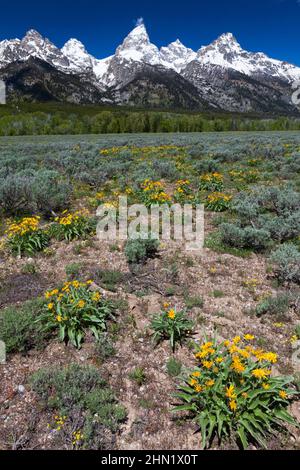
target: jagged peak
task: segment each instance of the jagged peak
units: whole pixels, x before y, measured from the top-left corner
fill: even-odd
[[[33,37],[41,39],[43,39],[43,37],[38,31],[34,29],[31,29],[27,31],[24,37],[24,39]]]
[[[233,41],[237,42],[235,36],[230,32],[225,33],[221,34],[217,40],[228,41]]]
[[[137,24],[134,29],[130,32],[125,40],[126,42],[126,39],[140,38],[144,38],[145,40],[150,41],[149,36],[147,32],[146,27],[144,23],[140,23],[142,24]]]
[[[175,39],[177,40],[172,42],[167,46],[168,48],[172,47],[181,48],[185,48],[186,50],[186,46],[178,39]]]
[[[232,33],[229,32],[221,34],[215,41],[213,41],[212,45],[221,45],[241,48],[241,47],[236,38]]]
[[[82,51],[86,52],[86,49],[83,43],[75,38],[70,38],[64,45],[62,48],[62,50],[73,48],[82,50]]]

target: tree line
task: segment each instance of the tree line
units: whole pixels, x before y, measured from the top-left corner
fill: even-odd
[[[258,119],[226,116],[222,117],[212,117],[195,114],[187,114],[152,111],[139,112],[129,111],[102,111],[94,115],[57,112],[22,112],[0,116],[0,135],[5,136],[57,134],[61,135],[74,134],[97,134],[120,133],[165,133],[188,132],[213,132],[236,131],[267,131],[300,130],[300,119],[283,117],[274,119]]]

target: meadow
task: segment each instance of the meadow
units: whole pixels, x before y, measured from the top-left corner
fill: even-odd
[[[129,134],[0,137],[0,339],[6,343],[7,358],[0,385],[0,449],[222,449],[300,449],[299,422],[300,364],[296,354],[300,344],[300,132],[203,132],[199,133]],[[205,247],[200,253],[185,251],[183,243],[173,240],[166,242],[151,239],[125,242],[99,240],[96,235],[96,209],[101,204],[117,209],[119,195],[127,195],[129,203],[142,203],[147,206],[180,203],[205,204]]]

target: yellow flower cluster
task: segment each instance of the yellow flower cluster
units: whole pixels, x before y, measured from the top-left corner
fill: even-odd
[[[142,187],[145,192],[155,191],[160,190],[163,188],[163,184],[159,181],[152,181],[149,179],[147,179],[142,183]]]
[[[200,179],[203,182],[209,183],[212,182],[223,182],[224,178],[223,175],[217,172],[213,172],[215,173],[209,173],[201,176]]]
[[[99,153],[102,155],[116,155],[121,152],[125,150],[130,150],[130,152],[134,155],[146,154],[146,155],[151,153],[154,152],[165,152],[174,150],[177,151],[183,150],[179,147],[174,145],[162,145],[160,146],[156,146],[134,147],[126,146],[114,147],[100,150]]]
[[[5,234],[7,234],[9,238],[11,238],[15,236],[24,236],[25,234],[34,232],[38,230],[40,222],[40,217],[38,216],[34,216],[36,217],[27,217],[23,218],[20,222],[14,222],[9,224]]]
[[[231,201],[233,197],[230,195],[224,193],[218,192],[214,192],[207,196],[207,201],[209,204],[213,204],[219,202],[223,202],[227,203]]]
[[[256,378],[260,379],[264,379],[268,378],[271,374],[271,370],[264,368],[257,368],[252,371],[252,375]]]
[[[65,211],[62,213],[62,217],[57,217],[55,218],[55,222],[56,222],[63,226],[67,226],[71,225],[78,220],[82,214],[78,211],[72,214],[67,211]]]
[[[176,186],[178,187],[187,186],[188,186],[192,183],[188,180],[179,180],[176,182]]]
[[[64,316],[56,310],[56,302],[59,302],[65,299],[65,295],[71,294],[71,289],[76,290],[83,287],[87,287],[91,285],[94,281],[89,280],[85,282],[80,282],[77,280],[73,281],[69,281],[64,283],[63,287],[59,290],[60,289],[54,289],[46,292],[44,296],[49,302],[47,306],[48,310],[54,315],[56,322],[60,323],[68,320],[68,316]],[[69,302],[79,309],[83,309],[86,305],[86,300],[82,299],[77,300],[75,305],[75,301],[72,295],[70,295],[67,300]],[[97,291],[91,294],[91,300],[96,303],[100,302],[101,294]]]
[[[277,355],[272,352],[268,352],[261,349],[256,349],[249,344],[242,347],[243,342],[249,343],[256,339],[252,334],[246,334],[243,336],[236,336],[230,341],[228,340],[221,344],[227,349],[220,351],[219,347],[215,346],[213,342],[207,342],[200,346],[199,350],[195,353],[195,357],[199,362],[206,380],[204,384],[199,382],[202,375],[201,369],[192,373],[189,379],[189,384],[198,393],[202,392],[215,385],[215,380],[214,373],[218,378],[220,369],[227,368],[233,372],[234,382],[237,381],[242,385],[251,377],[258,380],[261,387],[267,391],[269,387],[268,380],[271,374],[271,365],[276,363],[278,359]],[[225,392],[226,399],[228,400],[228,407],[232,412],[236,412],[238,406],[237,401],[237,392],[233,383],[229,383],[226,387]],[[245,375],[251,363],[248,360],[252,361],[252,364],[258,364],[249,374]],[[244,399],[248,398],[247,392],[241,395]],[[284,399],[284,391],[281,397]]]
[[[243,281],[243,286],[249,288],[257,288],[259,284],[259,280],[256,278],[248,278]]]
[[[58,415],[54,416],[55,427],[53,428],[57,431],[60,431],[63,427],[67,419],[67,416],[61,416]],[[53,427],[48,423],[47,426],[49,428]]]
[[[170,202],[172,200],[171,196],[167,194],[164,190],[164,188],[163,184],[159,181],[152,181],[148,179],[146,179],[142,184],[141,186],[143,190],[143,191],[151,201],[151,202],[164,203]]]
[[[77,445],[83,440],[84,436],[82,432],[80,431],[74,431],[72,434],[72,440],[73,438],[72,442],[73,446],[75,446]]]
[[[120,147],[114,147],[106,149],[103,149],[98,152],[102,155],[114,155],[119,153],[123,150],[125,150],[129,148],[128,146],[122,146]]]
[[[59,299],[65,293],[69,293],[71,287],[77,289],[81,287],[85,287],[89,286],[93,283],[92,279],[85,282],[81,282],[77,280],[73,280],[75,281],[71,281],[65,282],[61,290],[57,289],[57,288],[52,290],[45,293],[45,297],[46,299],[50,299],[57,296]]]

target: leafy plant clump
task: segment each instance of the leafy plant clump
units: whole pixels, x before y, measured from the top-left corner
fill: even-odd
[[[101,333],[105,331],[108,318],[113,318],[113,307],[111,303],[102,297],[99,291],[93,291],[89,288],[92,281],[88,281],[83,283],[76,280],[71,282],[66,282],[62,288],[46,292],[45,297],[48,303],[45,305],[44,312],[40,315],[36,321],[43,324],[45,331],[51,331],[58,330],[59,339],[66,342],[70,341],[76,348],[80,348],[86,333],[86,330],[90,330],[97,340],[99,340]]]
[[[175,307],[170,309],[168,304],[165,304],[166,306],[164,310],[161,313],[154,317],[151,323],[151,327],[153,330],[153,338],[156,344],[166,339],[169,340],[173,352],[175,351],[176,345],[178,342],[181,346],[184,339],[191,335],[194,327],[194,323],[188,318],[186,311],[177,311]]]
[[[274,264],[275,269],[274,271],[276,275],[280,282],[293,282],[299,285],[300,281],[300,252],[296,245],[290,244],[284,244],[274,251],[271,256],[271,260]]]
[[[8,238],[7,240],[7,244],[12,253],[18,255],[20,258],[23,254],[32,255],[45,249],[49,243],[49,236],[47,232],[40,228],[40,217],[36,216],[32,217],[26,217],[17,222],[10,223],[6,232]]]
[[[289,241],[299,236],[300,232],[300,194],[289,187],[271,187],[267,188],[258,186],[252,190],[239,193],[234,200],[232,207],[233,213],[236,218],[234,221],[222,224],[220,230],[222,241],[229,246],[233,246],[239,248],[250,248],[256,251],[264,250],[277,244]]]
[[[156,255],[159,245],[159,241],[155,239],[139,239],[135,240],[130,240],[126,243],[125,250],[125,254],[127,258],[129,264],[136,264],[145,263],[146,260]]]
[[[206,208],[214,212],[223,212],[229,209],[230,208],[230,204],[232,200],[232,196],[231,195],[218,192],[214,192],[210,194],[207,197],[205,204]]]
[[[167,362],[166,367],[168,375],[172,377],[178,377],[180,374],[182,370],[182,363],[174,358],[175,357],[171,357]]]
[[[137,383],[138,386],[142,386],[146,381],[147,378],[143,367],[138,366],[129,373],[129,378]]]
[[[113,391],[109,388],[97,369],[91,366],[83,366],[72,364],[63,368],[41,369],[31,376],[32,388],[39,398],[41,406],[47,411],[55,413],[54,420],[60,425],[56,427],[56,433],[60,436],[63,443],[71,448],[91,449],[96,450],[114,448],[114,435],[119,429],[120,425],[126,418],[126,409],[119,404]]]
[[[225,341],[219,344],[215,339],[202,344],[195,353],[196,365],[184,379],[175,396],[185,404],[174,407],[174,412],[189,411],[200,429],[202,438],[202,448],[209,447],[216,436],[220,442],[233,437],[239,445],[246,449],[251,441],[257,443],[266,449],[268,436],[275,435],[277,431],[286,430],[286,424],[298,426],[287,410],[291,400],[298,392],[292,387],[293,377],[272,377],[272,365],[278,361],[277,354],[257,349],[250,344],[255,337],[247,334],[242,339],[239,335],[231,341]]]
[[[21,307],[8,307],[0,312],[0,340],[5,343],[7,353],[25,353],[34,348],[42,348],[46,345],[49,338],[49,333],[43,330],[40,324],[36,323],[36,319],[43,309],[45,303],[43,299],[39,299],[31,301],[25,302]]]
[[[275,315],[278,317],[283,316],[288,311],[291,300],[291,295],[283,293],[278,295],[269,297],[261,301],[256,307],[255,312],[258,317],[268,314]]]
[[[93,220],[88,217],[82,212],[78,211],[74,213],[70,213],[66,210],[61,217],[56,217],[54,224],[51,227],[51,235],[60,240],[64,240],[70,242],[76,239],[82,239],[86,238],[90,235],[95,231],[95,225]]]

